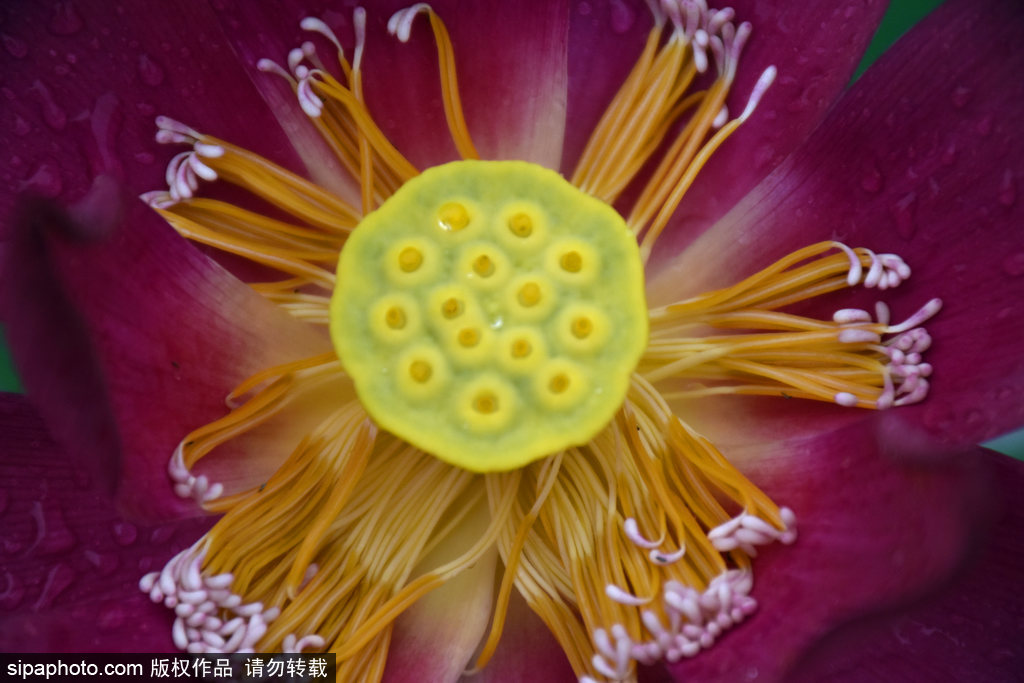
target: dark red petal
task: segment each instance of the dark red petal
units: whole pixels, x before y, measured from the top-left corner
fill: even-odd
[[[1016,48],[1024,39],[1024,10],[1013,1],[967,2],[950,1],[910,32],[853,87],[810,140],[658,278],[649,289],[654,301],[719,286],[744,275],[805,244],[829,238],[903,256],[915,272],[908,283],[883,293],[873,290],[823,299],[814,312],[828,318],[835,309],[851,306],[871,308],[875,300],[888,301],[897,320],[910,315],[933,296],[944,300],[944,309],[926,326],[935,342],[927,357],[935,368],[932,392],[924,404],[895,411],[884,419],[908,423],[897,430],[920,429],[922,440],[953,446],[980,441],[1024,424],[1024,364],[1019,337],[1024,293],[1024,205],[1016,194],[1024,171],[1024,139],[1017,135],[1016,122],[1024,116],[1024,53]]]
[[[88,243],[82,226],[50,204],[27,207],[15,229],[16,239],[8,245],[3,300],[8,337],[28,391],[61,442],[96,454],[95,470],[110,474],[120,468],[120,500],[132,513],[151,519],[199,512],[192,503],[172,495],[165,466],[175,447],[188,432],[225,414],[224,396],[240,381],[254,372],[286,361],[313,355],[331,348],[322,334],[284,314],[200,253],[143,204],[132,199],[125,222],[110,234]],[[239,476],[252,476],[244,467]]]
[[[848,82],[887,5],[881,0],[842,4],[820,0],[798,3],[743,0],[727,4],[735,9],[736,22],[749,21],[754,27],[727,105],[734,116],[742,112],[755,82],[769,65],[776,65],[779,75],[755,114],[717,151],[687,195],[672,224],[658,245],[655,261],[672,256],[724,214],[804,140]],[[652,20],[644,3],[619,0],[611,3],[578,2],[570,35],[570,86],[569,117],[565,161],[574,163],[596,122],[637,57]]]
[[[1014,681],[1024,669],[1024,604],[1020,592],[1020,580],[1024,573],[1024,515],[1016,499],[1024,488],[1024,468],[1020,462],[991,453],[998,475],[988,495],[998,496],[1001,507],[990,534],[978,534],[969,565],[936,595],[887,614],[848,625],[820,641],[789,679],[793,683],[809,683],[826,680],[836,683],[853,683],[866,680],[945,680]]]
[[[165,188],[164,165],[178,149],[156,144],[154,117],[167,115],[265,154],[286,165],[298,165],[288,141],[238,63],[209,8],[201,3],[139,2],[115,3],[99,0],[69,2],[6,3],[2,31],[5,50],[0,50],[0,70],[4,75],[4,104],[0,118],[0,141],[5,152],[0,160],[0,220],[8,220],[16,193],[28,192],[72,202],[87,192],[95,175],[108,174],[126,185],[134,193]]]
[[[892,455],[901,447],[883,435],[855,426],[815,437],[797,438],[728,455],[778,503],[795,510],[799,537],[792,546],[769,546],[754,562],[754,597],[759,601],[758,611],[745,623],[731,630],[711,649],[670,669],[678,680],[733,681],[756,677],[758,681],[779,681],[796,660],[823,632],[857,617],[919,596],[949,576],[971,548],[973,532],[984,518],[990,502],[984,492],[990,476],[980,451],[964,453],[958,458],[932,467],[895,464]]]
[[[468,129],[482,158],[519,158],[557,168],[561,155],[566,107],[568,19],[567,1],[537,3],[430,3],[448,27],[453,45],[462,100]],[[372,112],[397,147],[421,168],[457,158],[443,114],[436,51],[428,20],[421,16],[414,23],[409,43],[404,44],[386,33],[385,26],[392,13],[411,4],[400,0],[368,6],[368,43],[365,61],[367,98]]]
[[[483,683],[517,683],[524,680],[533,683],[559,683],[575,680],[565,654],[544,623],[536,616],[517,592],[513,591],[510,601],[506,622],[499,645],[487,666],[477,674],[463,679],[464,683],[479,681]]]
[[[23,396],[0,395],[0,440],[4,445],[0,460],[0,514],[3,520],[0,549],[4,558],[0,575],[0,639],[6,652],[171,652],[171,613],[139,591],[137,582],[146,572],[159,570],[172,555],[195,541],[211,524],[207,519],[160,526],[139,526],[121,519],[112,501],[96,488],[93,477],[52,441],[43,422]]]

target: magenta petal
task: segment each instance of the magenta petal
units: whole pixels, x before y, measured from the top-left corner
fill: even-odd
[[[139,591],[137,584],[143,573],[160,569],[173,554],[195,541],[211,524],[207,519],[160,526],[138,526],[120,518],[110,500],[94,486],[92,478],[52,441],[43,422],[23,396],[0,395],[0,440],[4,444],[0,467],[0,551],[4,558],[0,576],[0,641],[5,652],[155,652],[171,650],[171,613]]]
[[[1024,241],[1019,227],[1024,221],[1024,206],[1017,196],[1017,186],[1024,175],[1024,142],[1015,127],[1024,114],[1023,52],[1014,47],[1024,40],[1024,14],[1019,3],[952,1],[916,27],[853,87],[808,142],[659,277],[650,288],[654,301],[720,285],[760,268],[793,249],[822,239],[837,238],[849,244],[902,255],[915,273],[899,290],[830,297],[814,312],[828,318],[837,307],[872,307],[874,301],[887,300],[897,320],[910,315],[932,297],[942,298],[944,310],[926,326],[935,341],[928,358],[936,370],[928,401],[886,417],[919,424],[924,438],[954,446],[992,437],[1024,423],[1024,367],[1020,352],[1020,302],[1024,300]]]
[[[4,185],[13,191],[0,193],[0,219],[7,220],[16,194],[23,191],[71,202],[84,195],[96,175],[107,174],[126,184],[135,194],[164,187],[164,167],[173,150],[154,141],[155,115],[169,115],[265,154],[284,164],[297,165],[290,145],[232,53],[210,9],[202,3],[138,2],[114,3],[101,0],[7,4],[2,33],[6,50],[0,50],[0,73],[4,73],[4,105],[0,120],[0,137],[4,150],[0,163]]]
[[[853,683],[866,680],[951,680],[1014,681],[1024,669],[1024,606],[1020,594],[1020,581],[1024,573],[1024,515],[1016,499],[1024,488],[1024,469],[1020,463],[994,453],[986,457],[995,461],[997,477],[989,495],[998,495],[1001,506],[992,534],[979,535],[969,566],[933,597],[891,613],[850,625],[821,640],[790,678],[791,683],[809,683],[826,680],[836,683]]]
[[[753,595],[760,605],[749,621],[729,631],[711,650],[669,669],[679,680],[734,681],[756,676],[758,681],[779,681],[798,658],[826,630],[864,614],[919,596],[949,576],[971,546],[973,532],[985,517],[989,499],[985,496],[986,472],[979,451],[935,467],[897,466],[890,456],[900,447],[875,432],[854,426],[816,437],[798,438],[729,455],[778,503],[795,510],[799,537],[793,546],[770,546],[755,560]]]
[[[109,473],[116,464],[120,469],[120,501],[134,514],[150,519],[197,513],[195,506],[172,495],[165,467],[172,451],[188,432],[225,414],[224,396],[242,379],[263,368],[323,352],[331,347],[322,334],[282,313],[188,244],[142,202],[132,201],[125,224],[108,238],[85,245],[80,228],[58,210],[44,205],[24,212],[8,250],[3,295],[10,342],[28,391],[62,443],[102,447],[103,461],[95,468]]]
[[[523,681],[534,683],[560,683],[575,680],[573,673],[565,654],[544,623],[536,615],[517,592],[513,591],[510,601],[506,622],[499,645],[487,666],[477,674],[463,679],[464,683],[517,683]]]
[[[461,94],[467,125],[482,158],[519,158],[557,168],[561,154],[565,115],[568,14],[567,1],[537,3],[430,3],[448,27],[454,49]],[[457,158],[443,114],[436,51],[428,21],[422,16],[415,21],[409,43],[403,44],[386,33],[385,26],[392,12],[412,4],[402,1],[377,3],[367,7],[368,37],[365,84],[371,111],[397,148],[421,168]]]

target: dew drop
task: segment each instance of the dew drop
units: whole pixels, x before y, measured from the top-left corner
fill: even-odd
[[[165,77],[165,73],[163,68],[147,54],[144,53],[139,57],[137,66],[140,77],[144,84],[155,87],[162,84]]]
[[[63,130],[67,122],[67,117],[66,113],[55,101],[49,89],[43,82],[36,80],[31,87],[38,95],[42,108],[42,114],[45,122],[53,129],[57,131]]]
[[[114,524],[112,529],[115,541],[122,546],[127,546],[133,544],[137,538],[138,530],[133,524],[126,522],[118,522]]]
[[[897,233],[903,238],[908,240],[914,237],[917,227],[915,219],[915,215],[917,197],[915,192],[911,192],[896,202],[892,209],[892,214],[896,224]]]
[[[954,107],[959,109],[964,107],[969,101],[973,93],[972,89],[962,85],[955,87],[950,96],[950,99]]]
[[[25,119],[20,116],[16,116],[13,129],[18,136],[24,136],[31,132],[31,127]]]
[[[0,608],[10,610],[18,606],[21,602],[25,593],[25,589],[21,582],[8,571],[4,571],[4,583],[5,587],[2,593],[0,593]]]
[[[139,559],[137,563],[138,570],[143,573],[148,572],[152,569],[154,565],[154,561],[152,557],[146,556]]]
[[[1002,268],[1005,274],[1012,277],[1018,277],[1024,274],[1024,251],[1007,256],[1003,259]]]
[[[992,132],[994,120],[993,115],[989,114],[978,120],[975,125],[975,129],[978,134],[984,137],[986,137]]]
[[[59,170],[55,165],[48,162],[44,162],[38,166],[34,173],[26,180],[21,183],[20,191],[30,190],[46,198],[56,198],[63,191],[63,182]]]
[[[945,149],[944,149],[940,158],[941,163],[946,166],[950,166],[956,161],[957,151],[956,145],[954,142],[950,142]]]
[[[1007,168],[1004,172],[998,189],[998,193],[997,197],[1000,204],[1007,207],[1013,206],[1016,200],[1015,178],[1012,169]]]
[[[110,554],[95,552],[97,551],[88,550],[83,553],[85,557],[101,576],[106,576],[111,574],[119,567],[120,561],[116,554]]]
[[[157,545],[164,545],[174,536],[175,528],[173,525],[166,525],[155,528],[151,533],[150,538],[150,543]]]
[[[66,524],[62,513],[56,501],[52,500],[34,501],[30,514],[36,524],[37,534],[30,550],[37,550],[39,554],[46,555],[65,552],[74,546],[76,541]]]
[[[57,2],[54,8],[54,12],[49,23],[49,28],[52,33],[63,36],[72,35],[80,31],[83,26],[83,22],[77,10],[72,2]]]
[[[125,624],[128,619],[128,614],[125,609],[116,603],[112,603],[105,606],[98,611],[96,622],[97,628],[102,632],[109,632],[115,630]]]
[[[883,177],[875,164],[871,164],[865,171],[861,177],[860,182],[861,188],[866,192],[873,194],[877,193],[882,189],[883,183]]]
[[[34,611],[50,607],[58,596],[69,587],[76,577],[74,571],[67,565],[63,563],[59,563],[50,570],[47,576],[42,592],[33,607]]]
[[[3,43],[5,49],[9,54],[17,59],[21,59],[28,55],[28,44],[24,41],[8,34],[3,34],[0,39]]]
[[[134,154],[134,159],[138,162],[145,165],[149,165],[155,162],[155,157],[153,154],[146,152],[139,152]]]
[[[627,5],[621,0],[613,0],[610,19],[612,31],[618,34],[623,34],[630,30],[633,26],[636,20],[636,13],[633,8]]]
[[[591,6],[588,2],[584,1],[580,2],[577,8],[578,13],[582,16],[587,16],[591,14],[592,10]]]

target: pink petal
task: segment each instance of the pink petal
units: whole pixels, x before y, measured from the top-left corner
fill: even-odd
[[[753,597],[760,603],[752,619],[728,632],[711,650],[669,669],[680,680],[733,681],[756,676],[758,681],[780,680],[797,659],[823,632],[861,615],[917,597],[945,580],[971,547],[974,530],[983,524],[990,502],[984,491],[990,475],[979,451],[932,467],[898,466],[888,455],[901,445],[883,440],[877,433],[855,426],[815,437],[797,438],[728,455],[779,504],[791,507],[796,512],[799,537],[794,545],[769,547],[755,560]]]
[[[454,48],[461,95],[468,128],[482,158],[523,159],[554,168],[559,166],[565,123],[567,75],[568,10],[566,1],[535,3],[430,3],[448,27]],[[421,15],[413,25],[411,40],[404,45],[383,31],[391,12],[413,4],[402,0],[368,6],[368,40],[365,82],[370,109],[396,146],[421,168],[456,158],[443,114],[436,53],[428,21]]]
[[[164,168],[173,150],[154,141],[155,115],[169,115],[262,153],[292,167],[299,165],[290,144],[240,67],[210,9],[200,3],[113,3],[102,0],[77,0],[73,2],[24,3],[8,13],[2,29],[7,50],[0,50],[0,70],[4,75],[4,104],[0,136],[5,152],[0,161],[0,174],[6,191],[0,194],[0,218],[7,221],[16,194],[24,191],[72,202],[87,193],[93,177],[105,173],[126,184],[134,194],[165,187]]]
[[[1020,578],[1024,575],[1024,536],[1020,535],[1024,519],[1016,499],[1024,484],[1024,472],[1020,463],[991,453],[986,459],[995,461],[997,474],[989,490],[998,494],[1001,506],[990,534],[980,535],[967,567],[936,595],[898,610],[841,628],[818,643],[789,680],[796,683],[826,680],[841,683],[884,678],[888,680],[1011,680],[1024,669],[1024,610],[1019,591]]]
[[[472,664],[471,658],[489,626],[498,552],[492,549],[471,567],[419,600],[399,617],[395,623],[383,680],[388,683],[430,681],[440,683],[457,681],[465,669]],[[478,514],[472,514],[421,563],[421,570],[428,571],[455,559],[467,551],[478,538],[485,533],[489,520],[486,510],[481,507]]]
[[[109,473],[120,467],[120,500],[127,510],[150,519],[198,512],[193,504],[183,502],[171,493],[165,466],[176,445],[188,432],[225,414],[224,396],[240,381],[255,372],[280,363],[321,353],[331,347],[322,334],[284,314],[189,245],[141,202],[132,201],[124,224],[109,237],[86,244],[83,229],[51,206],[25,210],[8,250],[3,300],[11,347],[28,391],[62,443],[103,450],[94,469]],[[246,449],[252,458],[280,458],[288,453]],[[234,468],[240,478],[263,476],[262,466],[254,470]]]
[[[122,519],[85,469],[62,452],[48,434],[45,425],[23,396],[0,395],[0,438],[4,445],[0,469],[0,513],[4,518],[0,541],[5,559],[0,574],[0,640],[8,652],[154,652],[171,650],[169,610],[153,603],[136,587],[145,572],[159,570],[171,556],[194,541],[211,525],[207,519],[160,526],[138,526]]]
[[[832,297],[809,309],[822,317],[841,307],[869,307],[883,297],[892,307],[894,319],[908,316],[932,297],[942,298],[945,308],[927,327],[935,341],[928,358],[937,371],[926,403],[897,411],[885,418],[908,422],[902,429],[919,429],[923,440],[954,446],[990,438],[1024,423],[1024,365],[1020,357],[1020,301],[1024,300],[1024,245],[1018,227],[1024,219],[1016,188],[1024,174],[1024,144],[1013,125],[1022,115],[1024,53],[1011,47],[1024,39],[1024,22],[1017,3],[953,1],[920,24],[857,83],[807,143],[651,284],[649,297],[655,302],[718,286],[764,266],[795,247],[834,237],[852,245],[901,254],[915,271],[909,283],[882,296],[875,291]]]
[[[517,592],[513,591],[511,598],[506,622],[499,645],[487,666],[480,672],[464,679],[465,683],[476,681],[483,683],[514,683],[528,680],[532,683],[560,683],[574,680],[573,672],[563,651],[546,626],[536,615]]]

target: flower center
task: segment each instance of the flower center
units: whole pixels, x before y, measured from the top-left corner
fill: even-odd
[[[637,243],[622,219],[612,208],[574,188],[556,173],[526,162],[460,161],[429,169],[406,184],[359,224],[342,251],[330,312],[331,337],[347,373],[351,376],[362,404],[381,427],[447,462],[477,472],[513,469],[569,446],[585,443],[606,425],[623,402],[633,370],[646,345],[648,329],[643,274]]]

